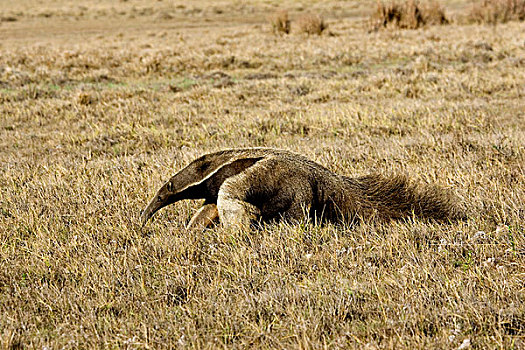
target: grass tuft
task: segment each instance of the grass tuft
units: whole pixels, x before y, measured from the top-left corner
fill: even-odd
[[[503,23],[511,21],[521,21],[525,20],[525,0],[481,0],[474,3],[470,12],[467,17],[471,22],[478,23],[486,23],[490,24]]]
[[[288,11],[284,10],[279,10],[267,18],[273,31],[275,34],[289,34],[291,29],[291,22],[289,18]]]
[[[322,33],[328,26],[320,15],[308,13],[299,17],[296,22],[297,32],[306,34],[311,35],[321,35]]]
[[[429,1],[424,4],[422,8],[422,14],[425,25],[445,25],[450,23],[449,19],[445,12],[444,7],[437,1]]]
[[[376,10],[372,20],[375,29],[391,27],[406,29],[416,29],[428,24],[428,25],[445,24],[449,23],[442,6],[437,1],[431,1],[422,6],[417,0],[406,0],[402,2],[395,0],[386,3],[382,1],[378,0]]]

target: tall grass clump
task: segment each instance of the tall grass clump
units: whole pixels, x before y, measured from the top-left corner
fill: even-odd
[[[401,2],[393,0],[389,2],[378,1],[376,11],[373,16],[373,23],[374,29],[392,27],[406,29],[416,29],[425,25],[446,24],[449,22],[441,5],[434,1],[429,2],[424,5],[415,0],[408,0]]]
[[[297,19],[297,27],[298,32],[303,33],[310,35],[319,35],[327,28],[327,24],[326,24],[321,16],[314,14],[309,13],[303,15]]]
[[[446,15],[443,6],[439,2],[435,1],[431,1],[427,3],[422,7],[422,14],[425,25],[444,25],[450,23],[449,19]]]
[[[284,10],[281,10],[274,13],[273,15],[269,16],[268,20],[272,29],[275,34],[289,34],[291,29],[291,22],[289,18],[288,11]]]
[[[521,21],[525,20],[525,0],[483,0],[474,2],[471,10],[467,18],[472,22],[479,23],[488,23],[490,24],[503,23],[511,21]]]

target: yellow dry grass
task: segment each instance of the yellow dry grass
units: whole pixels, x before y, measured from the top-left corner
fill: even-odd
[[[280,2],[294,17],[304,12],[323,13],[332,36],[272,35],[265,18],[278,9],[278,2],[232,1],[159,2],[142,1],[56,1],[37,5],[35,0],[6,2],[1,10],[0,39],[0,348],[174,348],[458,348],[524,348],[525,327],[525,185],[525,52],[522,23],[510,22],[496,26],[451,24],[414,31],[367,31],[368,5],[363,2]],[[437,183],[456,192],[470,208],[469,220],[450,225],[415,220],[353,227],[277,224],[256,232],[238,232],[217,228],[201,233],[185,231],[184,225],[200,203],[182,202],[165,209],[142,231],[137,224],[138,214],[161,183],[196,156],[224,147],[273,146],[301,153],[342,174],[405,173],[420,181]]]

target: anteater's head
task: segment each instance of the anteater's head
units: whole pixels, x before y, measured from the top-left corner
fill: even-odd
[[[252,150],[251,154],[245,154],[242,152],[230,150],[205,155],[197,159],[176,174],[167,182],[162,186],[141,215],[141,221],[143,226],[154,214],[158,210],[168,205],[184,199],[205,199],[212,202],[216,200],[220,186],[227,178],[235,175],[250,167],[264,157]]]
[[[209,155],[198,158],[176,174],[160,188],[148,205],[143,211],[141,215],[141,222],[143,226],[158,210],[168,205],[184,199],[193,199],[206,198],[207,192],[204,182],[219,167],[221,162],[216,159],[210,159]]]
[[[258,161],[261,158],[245,158],[239,159],[239,152],[229,151],[222,151],[217,153],[207,154],[198,158],[176,174],[162,186],[141,215],[142,226],[160,209],[168,205],[184,199],[202,199],[215,200],[220,186],[224,180],[228,177],[236,174]]]

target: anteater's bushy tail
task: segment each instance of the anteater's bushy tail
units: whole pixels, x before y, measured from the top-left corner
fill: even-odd
[[[404,176],[395,176],[387,177],[380,175],[370,175],[352,179],[353,184],[361,195],[362,200],[359,205],[361,213],[364,217],[371,215],[386,219],[394,218],[407,218],[413,216],[424,218],[430,218],[441,221],[455,220],[464,218],[465,216],[463,209],[461,209],[457,199],[453,194],[446,190],[434,185],[420,185],[414,183]]]

